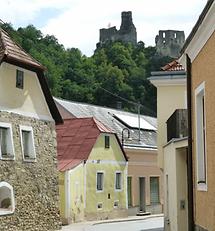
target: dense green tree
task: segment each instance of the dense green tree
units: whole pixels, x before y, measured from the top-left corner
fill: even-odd
[[[85,57],[78,48],[73,48],[65,49],[63,45],[59,43],[56,37],[52,35],[43,35],[41,31],[37,29],[32,25],[22,28],[14,29],[10,23],[2,24],[2,28],[8,32],[13,39],[37,60],[43,64],[47,69],[45,73],[51,91],[54,96],[64,98],[70,100],[96,104],[106,106],[116,107],[117,101],[121,101],[124,109],[130,111],[137,111],[137,103],[141,103],[141,112],[146,114],[155,115],[156,111],[156,90],[147,79],[150,75],[150,71],[155,71],[161,69],[159,68],[172,60],[170,57],[162,57],[157,55],[155,47],[145,47],[145,43],[141,41],[135,46],[129,43],[117,42],[108,42],[99,46],[91,57]]]

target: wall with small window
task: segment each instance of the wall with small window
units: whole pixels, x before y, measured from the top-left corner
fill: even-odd
[[[21,114],[25,116],[32,116],[36,118],[52,121],[54,120],[51,115],[48,107],[43,93],[36,73],[7,63],[2,63],[0,66],[0,104],[1,110],[9,110],[12,112]]]
[[[19,114],[2,111],[0,113],[0,179],[4,183],[0,182],[0,214],[3,214],[0,217],[0,229],[5,230],[14,230],[14,226],[21,230],[30,230],[34,227],[39,230],[41,230],[41,224],[45,224],[48,230],[60,230],[59,211],[58,188],[58,179],[56,165],[57,159],[55,126],[53,122],[38,120],[34,118],[23,116]],[[47,213],[47,208],[51,208],[52,214]],[[43,214],[43,216],[38,216],[38,214]],[[26,220],[31,220],[31,222],[26,222]]]

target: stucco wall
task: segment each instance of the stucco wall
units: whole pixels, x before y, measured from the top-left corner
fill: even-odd
[[[0,230],[5,231],[28,231],[39,230],[48,231],[60,229],[59,209],[58,182],[56,164],[56,138],[55,127],[53,122],[40,121],[29,117],[26,117],[12,113],[4,112],[0,112],[0,121],[10,123],[12,124],[13,138],[15,153],[15,160],[0,160],[0,181],[7,181],[13,188],[15,196],[15,211],[13,215],[0,216]],[[19,125],[31,126],[33,128],[36,157],[36,162],[24,162],[22,155]]]
[[[214,174],[215,158],[214,154],[215,146],[214,140],[215,132],[215,122],[214,118],[215,112],[215,93],[214,89],[215,83],[215,55],[214,51],[215,43],[215,32],[212,35],[195,59],[192,64],[192,106],[193,136],[194,140],[193,144],[194,172],[194,181],[195,185],[194,190],[194,209],[195,223],[200,226],[206,229],[211,231],[215,230],[215,196],[214,198],[215,190],[215,179]],[[195,89],[205,80],[205,99],[206,121],[206,137],[207,179],[207,191],[200,191],[196,190],[197,186],[196,177],[196,148],[195,109]]]
[[[86,184],[87,189],[86,192],[86,210],[85,216],[87,220],[98,219],[106,219],[110,218],[126,216],[127,214],[127,164],[117,141],[114,135],[110,135],[110,148],[104,148],[104,134],[101,134],[97,140],[91,153],[86,164],[86,175],[87,179]],[[96,191],[96,175],[97,171],[104,171],[104,189],[101,193]],[[115,188],[115,175],[116,171],[120,171],[122,174],[122,190],[116,191]],[[100,210],[97,209],[97,203],[103,203],[102,209]],[[119,208],[114,208],[114,201],[118,201],[119,205]],[[108,199],[108,194],[110,194],[110,199]]]
[[[163,168],[164,163],[163,162],[163,146],[166,144],[167,140],[167,129],[166,122],[168,119],[176,109],[181,109],[185,108],[186,102],[186,85],[170,85],[168,86],[158,86],[157,89],[157,123],[158,125],[157,130],[158,158],[158,163],[161,168]]]
[[[0,104],[1,110],[5,110],[21,114],[27,116],[48,120],[52,120],[53,121],[43,94],[36,73],[23,69],[7,63],[2,63],[0,67]],[[16,69],[24,71],[24,88],[22,89],[16,88]]]
[[[126,153],[129,159],[128,164],[128,176],[132,177],[132,207],[137,207],[137,211],[139,207],[139,177],[145,177],[145,187],[146,205],[149,207],[145,210],[154,213],[158,212],[162,213],[163,201],[163,174],[159,167],[157,165],[157,150],[153,150],[135,149],[125,148]],[[161,205],[159,210],[157,210],[157,205],[150,207],[151,204],[150,201],[150,177],[154,177],[153,176],[159,177],[159,193],[160,203]]]

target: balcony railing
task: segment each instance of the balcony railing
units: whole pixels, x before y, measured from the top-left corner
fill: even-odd
[[[167,123],[167,142],[174,138],[182,138],[187,136],[188,135],[188,131],[187,114],[187,109],[177,109],[169,118],[166,123]]]

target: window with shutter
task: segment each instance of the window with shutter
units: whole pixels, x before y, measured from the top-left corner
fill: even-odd
[[[160,203],[159,198],[159,177],[150,177],[150,200],[151,204],[156,204]]]

